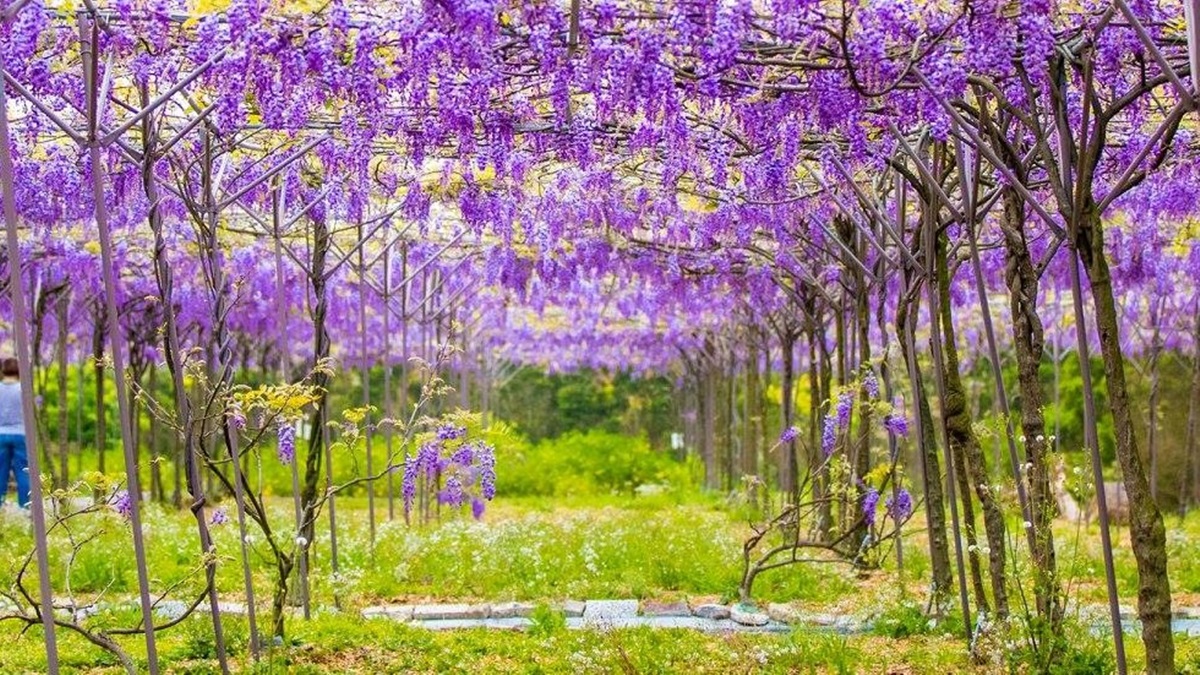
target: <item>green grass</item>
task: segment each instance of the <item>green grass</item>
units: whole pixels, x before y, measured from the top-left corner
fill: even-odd
[[[257,665],[250,662],[244,621],[227,621],[236,672],[253,673],[568,673],[581,672],[674,673],[684,671],[703,673],[828,673],[876,671],[878,666],[913,669],[917,672],[967,672],[970,667],[959,644],[947,639],[925,637],[902,641],[872,636],[846,637],[800,632],[790,635],[709,635],[683,630],[570,631],[560,626],[527,633],[482,630],[434,632],[378,620],[364,621],[348,616],[327,615],[297,625],[291,646],[270,650]],[[219,673],[206,619],[199,616],[160,636],[158,646],[164,673]],[[64,634],[59,642],[64,673],[120,673],[119,663],[74,635]],[[44,672],[44,656],[37,630],[21,636],[11,636],[10,648],[0,651],[0,673]],[[144,651],[136,641],[129,642],[140,670],[145,668]]]
[[[568,631],[547,614],[529,634],[468,632],[433,634],[383,621],[363,622],[354,617],[364,605],[390,601],[519,599],[546,604],[556,600],[616,597],[733,599],[739,578],[741,543],[748,527],[719,499],[683,492],[641,497],[590,494],[577,497],[500,498],[481,522],[454,516],[437,525],[407,527],[400,521],[386,522],[386,500],[376,501],[380,522],[374,547],[369,540],[364,496],[338,500],[341,574],[330,575],[327,521],[320,524],[312,579],[315,604],[332,607],[336,590],[347,612],[342,615],[323,615],[309,623],[290,618],[287,636],[297,644],[276,651],[270,663],[252,668],[245,662],[246,630],[242,621],[229,620],[229,639],[246,672],[679,672],[885,672],[884,665],[916,672],[964,672],[968,667],[954,621],[930,625],[922,613],[928,564],[923,533],[913,527],[904,542],[905,571],[901,580],[889,555],[882,570],[860,577],[845,565],[804,564],[763,574],[754,593],[760,601],[795,602],[813,612],[836,612],[880,619],[874,634],[842,638],[823,634],[723,637],[684,632],[619,631],[603,634]],[[137,583],[127,523],[110,512],[77,520],[71,535],[77,540],[94,537],[68,564],[71,545],[61,529],[51,537],[52,575],[57,595],[70,590],[82,599],[132,597]],[[145,512],[145,531],[154,591],[181,584],[174,597],[192,597],[201,587],[194,521],[188,515],[149,505]],[[1103,572],[1096,529],[1061,523],[1056,536],[1061,571],[1072,597],[1085,605],[1104,602]],[[194,618],[163,634],[161,651],[172,672],[212,672],[213,639],[206,618]],[[1200,576],[1200,516],[1169,520],[1172,582],[1182,604],[1194,596]],[[0,673],[40,672],[43,656],[38,629],[19,634],[16,622],[0,623],[0,639],[11,640],[12,649],[0,650]],[[236,521],[213,529],[219,556],[218,585],[226,599],[240,600],[241,575]],[[0,519],[0,580],[7,588],[31,545],[27,520]],[[69,672],[118,672],[116,660],[75,635],[63,634],[63,654]],[[1124,604],[1134,604],[1134,565],[1126,545],[1118,547],[1118,577]],[[272,579],[264,557],[251,555],[263,623]],[[1180,671],[1200,674],[1200,648],[1196,640],[1178,639]],[[1104,645],[1081,640],[1074,662],[1086,672],[1103,658]],[[94,617],[91,626],[129,625],[137,619],[128,613]],[[289,523],[290,502],[271,501],[276,523]],[[1139,659],[1140,642],[1131,634],[1126,642],[1135,664]],[[135,656],[142,647],[138,639],[120,639]],[[1017,579],[1027,561],[1019,557]]]

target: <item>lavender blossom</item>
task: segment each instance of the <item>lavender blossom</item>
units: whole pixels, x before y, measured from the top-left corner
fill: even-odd
[[[217,508],[213,510],[210,520],[210,523],[215,526],[223,525],[229,522],[229,519],[227,513],[224,508]]]
[[[484,502],[478,498],[472,498],[471,502],[472,514],[475,520],[480,520],[484,513],[486,506]]]

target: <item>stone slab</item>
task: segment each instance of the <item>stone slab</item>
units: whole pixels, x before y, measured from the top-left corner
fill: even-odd
[[[692,612],[696,617],[711,619],[728,619],[730,616],[730,610],[728,606],[714,603],[707,603],[697,605],[692,608]]]
[[[169,621],[177,619],[187,611],[188,604],[179,600],[163,600],[155,607],[154,612],[155,615]]]
[[[732,621],[745,626],[762,626],[767,625],[770,621],[769,615],[755,607],[747,605],[738,604],[731,607],[730,614]]]
[[[588,600],[582,617],[584,621],[594,624],[608,624],[615,620],[622,620],[637,617],[639,608],[637,600],[629,599],[627,600]]]
[[[417,621],[444,620],[475,620],[486,619],[490,613],[490,606],[485,604],[476,605],[468,604],[437,604],[435,605],[416,605],[413,609],[413,619]]]
[[[777,622],[789,624],[798,623],[802,620],[802,616],[798,609],[790,604],[782,603],[770,603],[767,608],[767,614],[770,619]]]
[[[492,604],[490,615],[493,618],[526,618],[531,617],[536,606],[530,603],[510,602]]]
[[[573,600],[566,600],[558,607],[567,618],[582,618],[586,610],[587,603],[583,601]]]
[[[404,605],[392,604],[394,605],[371,606],[367,607],[362,610],[362,614],[364,618],[386,618],[391,620],[404,622],[411,621],[414,615],[414,605]]]
[[[218,603],[219,610],[221,614],[238,615],[246,615],[247,613],[246,603],[229,601],[230,602],[222,601]]]
[[[669,602],[646,601],[641,604],[641,615],[649,617],[688,617],[692,616],[691,609],[685,601]]]
[[[568,618],[566,622],[569,629],[581,630],[643,628],[696,630],[709,633],[789,633],[792,628],[772,621],[760,626],[749,626],[740,624],[728,619],[708,619],[700,617],[654,617],[636,616],[611,619],[604,623],[593,623],[581,618]]]
[[[485,628],[485,629],[518,631],[528,629],[532,624],[531,620],[519,617],[499,619],[437,619],[415,622],[413,625],[433,630],[457,630]]]

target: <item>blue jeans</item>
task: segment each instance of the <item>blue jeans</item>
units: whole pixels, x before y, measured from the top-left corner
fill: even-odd
[[[0,504],[2,504],[7,493],[8,479],[10,471],[15,475],[17,489],[18,503],[23,509],[29,505],[29,475],[27,469],[27,460],[25,436],[18,434],[0,434],[0,486]]]

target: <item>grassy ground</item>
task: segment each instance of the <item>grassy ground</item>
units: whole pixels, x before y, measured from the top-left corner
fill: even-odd
[[[890,555],[881,570],[862,576],[843,564],[807,564],[764,574],[754,591],[761,601],[795,602],[810,611],[847,613],[862,618],[883,615],[881,634],[847,637],[801,632],[786,636],[712,636],[683,631],[622,630],[605,633],[567,631],[548,619],[527,635],[473,631],[436,634],[387,622],[358,620],[357,609],[372,603],[426,600],[527,600],[535,602],[608,597],[732,599],[739,579],[741,542],[748,530],[736,514],[715,498],[676,495],[499,500],[480,523],[455,517],[437,525],[409,528],[398,521],[381,523],[371,546],[363,498],[339,500],[340,574],[329,573],[327,524],[316,544],[313,594],[315,605],[333,606],[336,593],[346,612],[288,622],[289,643],[254,668],[246,662],[246,626],[229,619],[230,644],[245,672],[830,672],[1006,672],[1005,656],[990,665],[970,665],[952,623],[931,626],[920,613],[928,567],[923,535],[914,525],[903,543],[905,570],[900,575]],[[55,533],[50,544],[56,593],[86,599],[131,597],[137,585],[127,524],[113,513],[91,515],[70,534],[77,541],[94,536],[73,558],[66,532]],[[149,506],[145,531],[155,590],[179,584],[178,598],[190,598],[201,586],[194,523],[185,515]],[[1063,581],[1078,604],[1104,602],[1103,572],[1096,530],[1062,523],[1057,535]],[[190,619],[161,635],[161,656],[172,672],[210,673],[215,666],[210,623],[203,617]],[[1171,573],[1178,604],[1200,605],[1200,515],[1182,521],[1170,520]],[[40,632],[4,621],[0,635],[11,647],[0,651],[1,673],[41,672],[44,668]],[[26,521],[5,517],[0,524],[0,577],[7,588],[31,544]],[[236,524],[213,527],[220,559],[218,583],[228,600],[241,600]],[[116,660],[75,635],[63,635],[62,649],[69,672],[119,672]],[[1075,672],[1105,672],[1104,643],[1081,632],[1075,643],[1081,655]],[[1136,576],[1127,544],[1118,547],[1118,582],[1125,605],[1134,604]],[[1180,665],[1184,672],[1200,672],[1200,643],[1180,639]],[[253,556],[259,601],[269,602],[270,570],[261,556]],[[136,620],[127,613],[95,616],[93,625],[129,625]],[[288,523],[289,502],[274,503],[278,523]],[[135,656],[142,647],[137,638],[120,640]],[[1131,658],[1138,660],[1138,640],[1129,636]],[[996,654],[1019,651],[1013,644],[1000,644]],[[379,501],[377,513],[386,522],[386,503]]]

